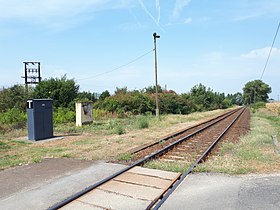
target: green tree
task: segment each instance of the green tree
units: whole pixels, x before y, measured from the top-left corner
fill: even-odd
[[[84,92],[79,92],[77,96],[77,100],[82,101],[90,101],[94,102],[96,101],[95,94],[90,92],[82,91]]]
[[[128,91],[127,87],[121,87],[123,88],[116,87],[115,94],[116,95],[120,94],[124,94],[128,93]]]
[[[191,101],[192,99],[194,102],[196,107],[196,111],[203,111],[208,109],[211,103],[211,98],[210,91],[211,93],[210,88],[208,91],[205,86],[201,84],[197,84],[199,85],[196,85],[192,88],[191,89],[190,93],[191,97]]]
[[[241,106],[243,103],[243,98],[242,93],[238,92],[234,94],[229,94],[227,95],[227,99],[231,100],[231,103],[237,105]]]
[[[156,93],[156,91],[155,86],[149,86],[145,88],[144,88],[143,92],[144,90],[144,92],[149,94]],[[158,88],[158,93],[162,93],[163,91],[162,87],[160,85],[156,86],[158,87],[157,90]]]
[[[104,99],[110,96],[110,94],[108,90],[106,90],[102,92],[99,97],[99,100],[104,101],[102,100],[106,100]]]
[[[26,93],[25,88],[23,85],[19,85],[17,84],[9,88],[2,88],[0,91],[0,112],[4,112],[10,109],[15,108],[24,111],[26,108],[26,103],[27,97],[28,97]]]
[[[245,104],[249,104],[259,102],[267,102],[269,92],[270,94],[271,92],[271,87],[267,84],[265,83],[261,80],[255,80],[246,83],[243,89],[243,96]]]
[[[75,84],[75,83],[74,79],[67,79],[65,75],[60,78],[52,78],[44,80],[37,85],[34,89],[33,94],[33,98],[41,99],[44,98],[49,98],[53,99],[53,106],[57,108],[58,107],[63,107],[74,108],[74,101],[78,96],[79,86]]]

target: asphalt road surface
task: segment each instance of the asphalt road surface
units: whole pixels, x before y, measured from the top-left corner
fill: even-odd
[[[26,165],[0,171],[0,209],[26,209],[30,210],[37,209],[45,209],[96,182],[120,170],[125,167],[124,165],[109,163],[102,161],[87,161],[71,159],[47,159],[40,163]],[[189,175],[176,191],[175,191],[163,205],[160,209],[195,209],[236,209],[240,210],[259,209],[267,209],[272,210],[280,209],[280,174],[247,175],[241,176],[230,176],[219,174],[208,174],[201,173]]]

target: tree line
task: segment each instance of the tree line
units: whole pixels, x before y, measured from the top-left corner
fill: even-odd
[[[26,107],[26,100],[29,98],[52,98],[54,110],[61,108],[68,109],[74,111],[75,107],[75,101],[94,101],[94,109],[100,109],[120,115],[133,114],[145,114],[150,113],[154,114],[155,110],[155,87],[151,86],[138,90],[129,90],[125,87],[121,88],[116,88],[115,92],[111,95],[107,89],[99,95],[98,100],[95,94],[90,92],[79,92],[79,86],[74,79],[67,79],[65,75],[60,78],[54,78],[46,79],[27,91],[23,85],[15,85],[9,88],[2,88],[0,91],[0,113],[3,113],[11,109],[15,109],[25,111]],[[268,93],[271,93],[271,88],[260,80],[257,80],[246,83],[243,89],[243,93],[227,94],[216,92],[202,84],[198,84],[191,88],[191,90],[182,94],[178,94],[172,90],[166,90],[159,86],[158,87],[159,108],[161,114],[186,114],[197,111],[203,111],[228,108],[233,105],[239,105],[262,101],[266,102],[268,98]]]

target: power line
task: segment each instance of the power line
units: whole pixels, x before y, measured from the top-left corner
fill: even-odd
[[[134,59],[125,64],[124,64],[113,69],[99,74],[92,76],[80,79],[77,79],[77,81],[85,80],[101,76],[105,74],[107,74],[111,72],[115,71],[131,64],[132,63],[133,63],[142,58],[150,53],[154,51],[154,49],[153,49],[149,51]]]
[[[276,40],[280,25],[280,21],[279,23],[275,34],[270,50],[266,61],[264,68],[262,72],[262,74],[260,78],[261,81],[262,79],[262,78],[266,69],[270,56],[274,45],[275,41]]]

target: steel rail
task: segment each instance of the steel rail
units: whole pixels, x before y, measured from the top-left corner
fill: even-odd
[[[238,111],[240,109],[235,109],[230,111],[213,118],[207,121],[201,123],[182,130],[172,134],[166,136],[157,141],[146,146],[144,146],[139,149],[132,152],[131,153],[131,154],[135,154],[140,152],[148,148],[152,147],[168,140],[169,139],[173,138],[186,132],[197,127],[210,122],[226,115],[232,114]]]
[[[245,107],[239,115],[235,117],[232,121],[225,129],[215,140],[205,151],[190,167],[185,174],[181,175],[180,179],[179,179],[160,200],[159,202],[154,200],[146,209],[147,210],[152,208],[154,210],[158,210],[161,206],[174,191],[184,180],[201,161],[203,159],[204,159],[217,143],[224,135],[229,129],[245,111],[247,107]],[[153,206],[156,204],[156,205],[154,208]]]
[[[135,162],[127,167],[104,179],[94,184],[75,194],[56,204],[48,208],[48,210],[55,210],[60,208],[64,206],[82,196],[101,185],[123,173],[127,171],[136,166],[142,165],[149,160],[152,159],[156,158],[166,153],[170,150],[172,149],[178,144],[182,142],[200,132],[204,130],[221,121],[227,117],[235,113],[236,112],[233,112],[228,115],[223,117],[217,121],[210,123],[212,124],[207,125],[192,133],[188,135],[177,140],[169,145],[153,153],[146,157]],[[239,108],[238,107],[237,111],[241,109]]]

